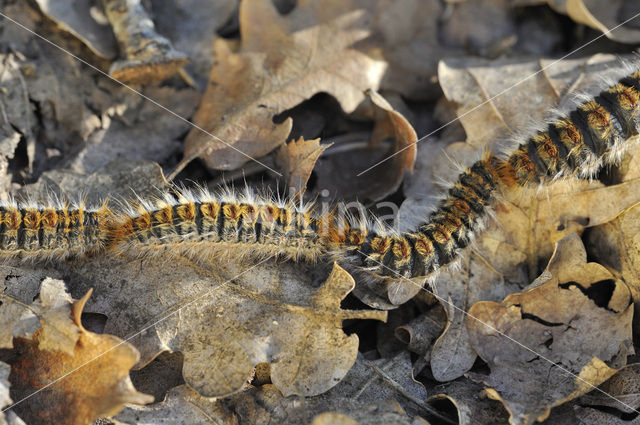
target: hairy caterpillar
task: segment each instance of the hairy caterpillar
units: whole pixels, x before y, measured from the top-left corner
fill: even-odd
[[[281,202],[247,191],[239,196],[227,191],[214,195],[204,190],[178,192],[176,197],[170,195],[160,198],[132,203],[122,212],[117,212],[104,205],[93,210],[82,205],[46,207],[12,204],[0,206],[0,254],[25,258],[51,258],[105,251],[117,254],[178,252],[195,257],[210,257],[239,252],[254,257],[273,255],[298,260],[314,261],[326,253],[353,271],[384,278],[428,276],[454,261],[482,226],[498,187],[524,186],[551,178],[574,175],[591,178],[604,165],[614,163],[628,147],[627,140],[638,133],[640,125],[640,70],[635,70],[592,98],[586,98],[571,111],[558,116],[507,155],[499,156],[488,153],[461,174],[434,211],[414,232],[396,234],[381,224],[339,215],[335,210],[318,213],[311,204],[299,205],[289,201]]]
[[[545,129],[538,131],[503,159],[489,153],[461,174],[436,209],[415,232],[399,235],[389,235],[372,231],[365,226],[346,226],[332,242],[346,249],[352,269],[377,276],[400,277],[417,277],[431,274],[456,259],[460,250],[467,246],[487,215],[487,210],[497,188],[502,185],[507,187],[524,186],[550,178],[574,175],[592,178],[604,165],[616,162],[628,147],[627,140],[638,133],[640,126],[640,70],[636,69],[592,98],[586,98],[574,109],[551,120]]]

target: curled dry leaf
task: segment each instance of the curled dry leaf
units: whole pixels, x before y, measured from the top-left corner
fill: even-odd
[[[406,118],[392,107],[381,95],[371,89],[366,92],[372,106],[372,112],[375,124],[368,146],[365,151],[353,152],[341,155],[336,155],[321,161],[316,173],[318,177],[317,185],[342,199],[352,199],[356,198],[360,201],[377,201],[390,195],[398,189],[407,172],[412,172],[415,164],[417,148],[417,134]],[[381,149],[381,141],[391,139],[393,143],[389,149]],[[410,299],[403,295],[398,295],[398,304]],[[366,296],[359,285],[355,291],[360,296]],[[414,291],[412,286],[408,291]],[[395,283],[402,286],[401,282]]]
[[[640,363],[634,363],[628,365],[600,386],[600,389],[604,392],[593,392],[585,395],[580,398],[579,403],[583,406],[588,406],[605,410],[610,410],[611,413],[619,412],[619,414],[635,414],[640,405]],[[619,400],[626,404],[619,403]]]
[[[362,26],[363,13],[355,11],[327,19],[323,5],[311,2],[300,4],[287,17],[280,16],[269,0],[249,0],[240,4],[240,19],[241,47],[238,53],[234,52],[229,42],[217,38],[213,47],[217,62],[212,68],[208,88],[194,119],[194,123],[224,141],[215,140],[195,127],[189,134],[185,142],[185,158],[200,156],[209,167],[216,169],[234,169],[253,157],[263,156],[284,142],[291,129],[291,119],[276,125],[272,117],[321,91],[334,96],[346,112],[352,112],[364,98],[362,91],[368,88],[377,88],[385,67],[384,63],[350,47],[369,34]]]
[[[488,376],[473,375],[487,386],[487,396],[501,401],[510,413],[510,424],[531,424],[548,416],[551,408],[588,392],[617,372],[624,365],[631,346],[631,322],[633,314],[630,291],[621,281],[617,281],[605,268],[595,263],[587,263],[584,246],[575,234],[560,241],[546,270],[527,292],[509,295],[503,302],[479,302],[472,306],[466,323],[473,348],[489,365],[491,372]]]
[[[36,1],[42,12],[57,23],[61,28],[79,39],[96,54],[106,59],[114,59],[117,55],[118,50],[116,41],[111,28],[101,8],[88,1],[73,1],[69,0],[63,1],[36,0]]]
[[[133,346],[112,335],[100,335],[85,330],[80,321],[83,308],[91,293],[87,292],[83,299],[73,302],[66,292],[63,281],[47,279],[41,285],[40,300],[31,306],[8,301],[2,307],[15,303],[37,317],[38,328],[23,335],[15,335],[9,362],[11,366],[10,382],[12,398],[20,403],[11,408],[31,425],[59,423],[83,425],[91,423],[100,416],[115,414],[127,403],[145,404],[153,401],[153,397],[137,392],[129,380],[129,369],[139,360],[139,354]]]
[[[558,11],[566,14],[577,23],[583,24],[602,32],[608,38],[617,42],[634,44],[640,42],[640,28],[638,28],[637,21],[624,22],[633,18],[640,10],[637,4],[633,1],[619,0],[612,0],[604,2],[597,0],[548,0],[549,4]]]
[[[446,401],[451,402],[457,411],[457,418],[459,425],[486,425],[503,424],[507,422],[508,416],[507,412],[497,402],[482,396],[483,387],[479,384],[465,378],[460,379],[444,384],[437,386],[438,393],[429,397],[427,401],[431,405],[439,410],[444,410],[446,407]]]
[[[306,140],[302,137],[297,140],[293,140],[287,144],[280,147],[277,154],[278,161],[281,165],[287,180],[287,187],[293,188],[295,194],[302,199],[306,189],[307,183],[316,162],[322,153],[331,144],[320,145],[320,139]]]

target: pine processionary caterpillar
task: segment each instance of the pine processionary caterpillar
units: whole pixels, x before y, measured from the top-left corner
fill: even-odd
[[[628,147],[627,139],[638,133],[640,126],[640,70],[635,70],[595,96],[585,99],[567,114],[559,115],[504,157],[488,153],[461,174],[434,211],[414,232],[396,234],[381,224],[340,216],[335,210],[322,214],[315,213],[313,205],[298,205],[292,202],[279,202],[247,191],[238,197],[229,191],[214,196],[205,190],[179,192],[177,198],[170,195],[158,199],[133,203],[123,212],[116,212],[105,205],[90,210],[83,205],[44,207],[12,203],[0,207],[0,255],[40,259],[56,258],[105,251],[123,254],[131,252],[148,254],[176,252],[198,258],[240,253],[253,257],[274,255],[295,260],[313,261],[327,253],[352,271],[367,275],[392,278],[428,276],[455,260],[482,226],[497,189],[534,184],[549,178],[574,175],[593,177],[602,166],[616,162]]]

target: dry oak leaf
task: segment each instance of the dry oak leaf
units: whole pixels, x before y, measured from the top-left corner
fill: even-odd
[[[302,398],[296,394],[285,398],[274,385],[268,384],[257,387],[248,386],[238,393],[224,399],[203,397],[187,386],[172,388],[162,402],[151,406],[132,406],[125,409],[115,418],[117,424],[143,425],[147,424],[160,425],[179,423],[194,425],[224,424],[268,424],[295,425],[309,422],[325,415],[339,415],[361,424],[408,425],[412,423],[409,417],[419,418],[416,414],[431,408],[424,401],[427,393],[423,385],[413,380],[409,354],[405,353],[397,358],[370,362],[359,356],[353,367],[341,382],[324,394]],[[171,422],[169,418],[185,418],[180,422]]]
[[[425,422],[413,422],[396,403],[363,403],[343,397],[339,397],[328,400],[324,395],[302,398],[298,396],[285,397],[273,384],[266,384],[259,387],[248,386],[239,393],[223,399],[203,397],[187,385],[178,386],[169,391],[164,401],[150,406],[129,406],[114,418],[114,424],[119,425],[215,425],[221,424],[240,425],[271,424],[294,425],[310,423],[318,417],[322,419],[324,415],[340,415],[341,419],[350,420],[352,424],[373,425],[429,425]]]
[[[324,392],[339,382],[352,366],[356,358],[358,346],[358,335],[345,335],[341,327],[342,321],[348,319],[386,319],[386,312],[367,310],[342,310],[339,303],[353,289],[354,281],[347,272],[336,266],[322,286],[315,284],[310,270],[302,265],[275,261],[251,266],[237,262],[232,258],[221,258],[208,270],[179,256],[162,265],[149,260],[96,259],[90,262],[74,264],[67,272],[78,284],[78,290],[92,281],[101,288],[91,309],[109,317],[104,331],[124,336],[136,332],[146,324],[154,324],[154,328],[130,341],[143,353],[140,368],[164,351],[182,352],[184,356],[183,375],[185,382],[205,396],[225,396],[240,391],[258,363],[271,363],[271,381],[285,394],[311,395]],[[132,299],[141,301],[131,305]]]
[[[489,375],[469,375],[489,386],[485,390],[488,397],[501,401],[509,412],[511,425],[522,425],[544,420],[550,413],[550,409],[590,391],[616,373],[626,363],[626,357],[631,351],[631,326],[633,307],[630,291],[621,281],[617,281],[605,268],[596,263],[587,263],[585,250],[578,236],[570,235],[559,242],[545,272],[533,283],[528,291],[510,295],[501,302],[478,302],[470,308],[466,324],[472,346],[481,358],[487,362],[491,370]]]
[[[301,2],[288,16],[280,16],[270,0],[246,0],[240,6],[241,49],[237,53],[232,50],[232,43],[218,38],[214,44],[216,63],[212,68],[208,87],[194,120],[195,124],[226,142],[226,145],[194,127],[185,140],[185,157],[200,157],[212,169],[235,169],[253,157],[263,156],[284,142],[291,129],[291,119],[276,125],[272,118],[277,114],[294,106],[320,92],[325,92],[335,97],[346,112],[352,112],[364,98],[363,89],[377,88],[385,68],[384,62],[373,58],[352,48],[353,44],[367,37],[369,33],[360,21],[366,14],[356,10],[335,18],[325,19],[322,2]]]
[[[153,397],[137,392],[130,381],[129,370],[138,360],[139,354],[133,346],[112,335],[100,335],[84,330],[80,318],[85,304],[92,291],[74,303],[64,289],[64,282],[57,280],[47,279],[42,282],[40,305],[25,308],[35,313],[45,305],[50,311],[37,312],[41,327],[37,329],[29,337],[15,336],[9,362],[11,366],[10,378],[12,399],[22,401],[11,409],[31,425],[48,424],[86,425],[91,423],[99,417],[116,413],[129,403],[145,404],[153,401]],[[52,343],[52,339],[61,339],[57,345]]]
[[[588,236],[589,246],[593,247],[592,251],[595,259],[609,267],[616,276],[627,284],[631,291],[635,301],[640,301],[640,205],[635,204],[611,221],[594,228]],[[623,183],[631,184],[638,179]]]
[[[330,194],[344,200],[357,199],[361,202],[378,201],[394,193],[399,187],[407,173],[413,172],[417,150],[417,134],[408,120],[377,92],[367,89],[365,93],[369,99],[364,105],[370,112],[375,124],[367,145],[362,150],[331,155],[318,161],[320,165],[315,172],[317,176],[317,186],[328,190]],[[394,294],[399,294],[397,300],[399,304],[412,297],[405,295],[407,288],[402,291],[395,291]],[[389,138],[393,143],[387,149],[381,142]],[[363,296],[360,285],[356,289],[357,297]],[[343,146],[336,144],[335,149],[339,151]],[[413,288],[408,289],[414,293]]]
[[[306,189],[307,183],[316,162],[324,150],[328,148],[331,144],[320,145],[320,139],[306,140],[302,136],[297,140],[293,140],[285,145],[281,146],[277,153],[278,161],[285,173],[288,187],[293,189],[296,195],[302,198]]]

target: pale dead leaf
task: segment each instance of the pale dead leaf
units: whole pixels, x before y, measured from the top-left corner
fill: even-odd
[[[302,198],[306,189],[307,183],[316,162],[322,153],[331,144],[320,145],[320,139],[306,140],[302,137],[297,140],[293,140],[287,144],[280,147],[277,153],[278,161],[285,173],[288,188],[293,188],[296,195]]]
[[[551,408],[590,391],[610,377],[625,364],[631,345],[631,328],[632,312],[631,295],[624,283],[615,280],[605,268],[595,263],[587,263],[584,247],[577,236],[573,235],[561,240],[556,249],[557,261],[552,260],[544,274],[544,282],[526,292],[509,295],[502,303],[480,302],[471,306],[466,324],[472,346],[491,368],[491,374],[487,376],[473,375],[476,379],[482,379],[487,386],[487,395],[502,402],[510,413],[512,425],[531,424],[548,416]],[[582,261],[565,261],[572,254]],[[554,366],[549,360],[560,365],[564,370]]]
[[[168,2],[154,2],[153,7],[154,22],[158,32],[169,39],[177,50],[186,53],[189,58],[189,63],[185,67],[188,73],[192,75],[203,92],[215,58],[212,52],[212,47],[217,37],[217,32],[230,18],[237,9],[239,0],[210,1],[206,2],[199,0],[175,0]]]
[[[206,398],[184,385],[171,390],[163,402],[150,406],[131,406],[117,416],[117,424],[123,423],[141,425],[149,424],[160,425],[169,424],[165,418],[183,417],[188,419],[184,423],[194,424],[235,423],[240,424],[273,423],[288,425],[310,422],[323,415],[338,415],[361,424],[383,424],[408,425],[412,423],[408,416],[418,419],[418,414],[432,409],[425,403],[426,389],[411,376],[411,363],[407,352],[394,359],[369,362],[360,356],[354,366],[340,383],[326,393],[316,396],[302,398],[296,395],[286,397],[273,385],[267,384],[257,388],[248,386],[236,394],[224,399]]]
[[[96,54],[105,59],[116,59],[118,51],[117,43],[112,30],[101,8],[88,2],[82,1],[72,1],[68,0],[58,1],[36,0],[37,4],[43,12],[63,29],[79,39]]]
[[[294,425],[312,422],[319,415],[338,415],[343,419],[366,425],[412,425],[412,421],[396,403],[379,403],[375,405],[361,403],[347,398],[327,399],[326,395],[304,398],[296,396],[284,397],[274,385],[267,384],[260,387],[247,387],[241,392],[225,399],[205,398],[187,386],[180,386],[171,390],[163,402],[152,406],[131,406],[118,415],[115,420],[115,425],[211,425],[223,423],[237,425],[269,424]]]
[[[3,362],[0,362],[0,408],[3,409],[7,406],[11,405],[13,401],[10,397],[10,388],[9,378],[11,369],[9,365]],[[8,411],[5,417],[5,412],[0,412],[0,425],[16,424],[17,425],[23,421],[15,418],[15,412]],[[13,416],[17,421],[12,421],[10,417],[8,421],[6,416]],[[7,323],[1,319],[0,319],[0,323]]]
[[[619,68],[619,58],[612,55],[596,55],[587,59],[565,60],[561,61],[542,59],[536,61],[507,59],[492,61],[477,59],[447,59],[441,62],[438,72],[439,81],[447,99],[458,104],[457,113],[467,135],[467,142],[476,148],[484,147],[495,148],[508,138],[526,131],[532,124],[542,122],[552,107],[564,107],[571,99],[569,93],[586,89],[600,84],[602,77],[616,75]]]
[[[111,335],[99,335],[85,330],[80,323],[80,314],[91,291],[81,300],[74,302],[66,292],[63,281],[48,279],[43,281],[38,302],[31,306],[22,305],[23,309],[38,313],[40,327],[27,335],[16,335],[13,340],[13,349],[9,362],[11,369],[10,378],[12,399],[19,400],[29,397],[12,408],[31,425],[58,423],[85,425],[102,416],[116,413],[127,403],[148,403],[153,401],[153,397],[137,392],[129,380],[129,370],[137,362],[139,355],[134,347]],[[72,373],[80,367],[79,373]]]
[[[604,2],[597,0],[548,0],[550,5],[560,12],[566,14],[573,20],[578,23],[583,24],[602,32],[608,38],[617,42],[634,44],[640,42],[640,30],[636,21],[632,20],[624,25],[620,25],[640,12],[640,9],[635,2],[623,0],[612,0]]]
[[[421,356],[430,362],[431,356],[431,351],[434,341],[443,331],[447,323],[447,318],[443,308],[432,308],[417,316],[407,323],[394,329],[396,337],[406,344],[408,350]]]
[[[581,397],[579,401],[582,406],[588,406],[598,408],[610,408],[612,413],[617,411],[621,414],[633,414],[637,413],[633,409],[637,410],[640,406],[640,364],[634,363],[628,365],[600,386],[600,389],[605,393],[597,392],[592,392]],[[616,400],[621,400],[625,405]],[[614,399],[610,396],[616,397]]]
[[[81,288],[92,280],[101,290],[96,293],[92,309],[109,317],[105,332],[128,335],[138,331],[145,324],[156,323],[152,330],[131,340],[142,352],[141,367],[163,351],[181,351],[184,356],[183,376],[187,383],[204,395],[228,395],[240,390],[252,373],[254,366],[264,362],[271,363],[272,382],[287,394],[317,394],[325,391],[339,382],[352,366],[357,353],[358,339],[355,334],[347,337],[340,328],[342,320],[353,318],[385,320],[385,312],[340,310],[340,301],[353,288],[353,279],[342,269],[336,267],[323,285],[314,288],[309,270],[293,264],[273,262],[253,267],[227,260],[214,263],[211,269],[204,269],[191,262],[176,257],[168,268],[151,261],[135,261],[108,258],[76,263],[67,270]],[[130,300],[141,300],[132,305]],[[122,304],[131,306],[122,310]]]
[[[246,154],[242,154],[196,129],[190,132],[185,142],[185,158],[198,153],[208,166],[215,169],[234,169],[253,157],[263,156],[284,142],[291,128],[291,119],[279,124],[273,123],[273,116],[297,104],[319,92],[325,92],[334,96],[346,112],[352,112],[364,98],[362,91],[368,88],[377,88],[384,69],[384,63],[355,50],[351,46],[369,34],[360,22],[364,17],[362,12],[352,11],[341,16],[326,18],[323,7],[315,3],[301,4],[285,17],[280,16],[269,0],[251,0],[240,3],[240,17],[241,47],[238,53],[233,52],[229,42],[217,39],[214,46],[217,63],[212,68],[208,88],[193,122]]]

